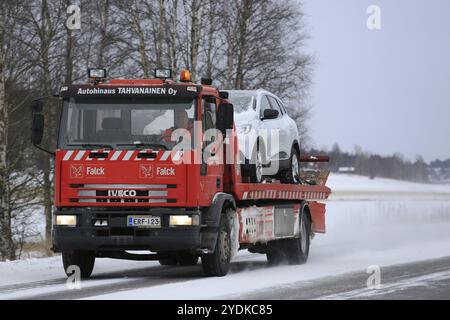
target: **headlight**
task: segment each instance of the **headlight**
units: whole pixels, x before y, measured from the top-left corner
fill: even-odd
[[[187,226],[198,225],[199,223],[199,216],[197,215],[192,216],[182,215],[172,215],[174,216],[170,216],[170,226]]]
[[[252,128],[252,126],[250,125],[243,125],[245,126],[241,126],[237,128],[237,134],[246,134],[250,133],[250,132]]]
[[[56,216],[56,225],[61,226],[76,226],[76,220],[77,220],[75,215],[60,215]]]

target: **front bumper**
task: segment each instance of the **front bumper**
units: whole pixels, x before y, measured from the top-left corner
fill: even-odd
[[[57,252],[78,250],[99,251],[144,250],[149,250],[153,252],[164,252],[186,250],[194,251],[210,247],[207,232],[202,232],[201,226],[169,227],[169,216],[179,214],[188,215],[201,214],[200,210],[189,211],[178,209],[164,209],[148,211],[133,210],[113,211],[104,211],[85,208],[60,211],[55,212],[55,215],[64,215],[73,214],[77,215],[77,223],[75,227],[53,226],[53,250]],[[137,215],[142,216],[149,215],[161,217],[161,228],[140,228],[127,226],[127,215]],[[95,227],[92,222],[97,219],[105,219],[109,221],[107,227]]]

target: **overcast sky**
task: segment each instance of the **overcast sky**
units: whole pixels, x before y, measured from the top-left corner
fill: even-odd
[[[307,16],[307,23],[312,38],[309,42],[310,50],[316,54],[317,61],[313,93],[314,115],[311,124],[311,135],[317,147],[330,147],[337,141],[343,150],[352,151],[355,144],[368,151],[385,155],[398,152],[412,160],[420,153],[426,161],[450,158],[450,0],[338,0],[304,0],[304,9]],[[369,5],[378,5],[381,9],[381,31],[370,31],[366,25],[368,16],[366,12]]]

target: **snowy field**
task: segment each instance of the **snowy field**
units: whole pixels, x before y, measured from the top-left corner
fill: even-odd
[[[338,275],[354,271],[364,271],[370,265],[386,266],[450,256],[450,185],[426,185],[383,179],[370,180],[364,177],[341,175],[332,175],[329,184],[334,193],[332,197],[327,203],[327,235],[318,234],[313,240],[309,260],[306,265],[268,267],[265,263],[265,256],[251,254],[246,251],[240,252],[229,275],[223,278],[188,277],[173,282],[173,276],[167,278],[166,282],[151,283],[153,273],[158,274],[160,268],[158,262],[135,262],[103,259],[99,259],[94,270],[94,280],[82,282],[83,288],[119,284],[140,279],[117,276],[101,276],[126,270],[127,275],[133,274],[133,270],[149,269],[142,279],[151,282],[148,286],[115,291],[110,290],[105,294],[89,295],[89,299],[195,299],[236,298],[250,292],[264,291],[271,287],[287,285],[296,281],[311,280]],[[11,299],[65,290],[64,276],[60,257],[0,263],[0,299]],[[15,290],[15,286],[21,286],[21,291]],[[180,267],[181,274],[186,271]],[[46,284],[40,287],[39,282]]]

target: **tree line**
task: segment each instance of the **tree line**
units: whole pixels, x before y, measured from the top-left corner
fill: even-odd
[[[300,129],[302,143],[308,140],[306,121],[309,114],[308,97],[314,60],[304,47],[307,39],[302,3],[294,0],[100,0],[1,0],[0,5],[0,260],[15,259],[23,239],[39,234],[38,230],[29,227],[37,213],[43,211],[45,218],[45,239],[50,247],[54,168],[53,157],[35,151],[29,143],[30,126],[29,103],[37,97],[49,97],[64,84],[85,82],[87,67],[105,67],[110,78],[150,78],[154,67],[171,67],[177,75],[182,68],[190,69],[195,82],[202,77],[211,77],[216,85],[224,89],[248,89],[265,88],[285,99]],[[59,106],[50,98],[45,98],[46,129],[45,141],[50,147],[56,144]],[[77,28],[76,11],[73,6],[80,9],[80,29]]]
[[[310,150],[314,153],[327,153],[330,157],[329,170],[336,173],[344,171],[373,178],[380,177],[419,182],[429,182],[428,166],[422,157],[418,155],[414,162],[406,159],[400,154],[396,154],[388,156],[383,156],[366,152],[360,146],[355,146],[354,152],[348,152],[342,151],[337,142],[329,151],[325,152],[317,150]]]

